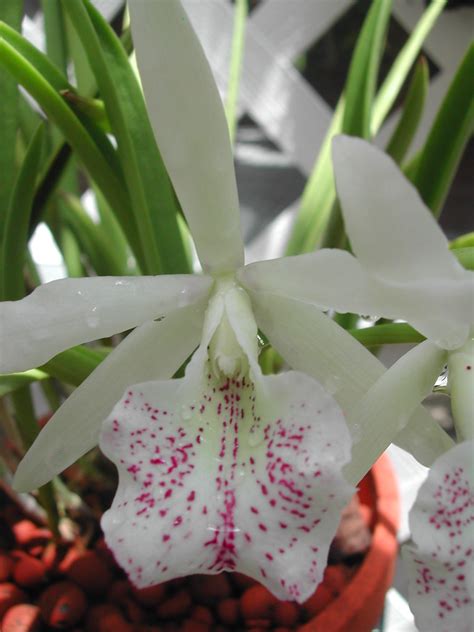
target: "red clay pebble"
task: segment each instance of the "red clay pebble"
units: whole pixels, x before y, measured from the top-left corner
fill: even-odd
[[[126,580],[115,580],[111,585],[108,591],[107,596],[107,600],[112,603],[119,605],[130,595],[131,589],[130,583]]]
[[[39,585],[46,580],[47,572],[46,567],[42,561],[22,552],[15,552],[13,556],[16,560],[13,571],[13,578],[16,583],[23,587],[34,587]]]
[[[185,616],[188,612],[192,604],[191,598],[187,590],[181,589],[160,604],[156,609],[157,616],[164,619],[172,619]]]
[[[27,600],[28,599],[26,595],[22,590],[13,584],[7,582],[0,584],[0,620],[8,609],[17,604]]]
[[[126,597],[124,601],[120,604],[123,612],[127,620],[133,623],[142,623],[146,620],[146,616],[144,612],[140,606],[130,597]]]
[[[18,545],[23,546],[28,544],[31,540],[32,534],[36,531],[37,527],[32,521],[25,519],[17,522],[12,526],[12,530]]]
[[[273,629],[273,632],[291,632],[292,629],[291,628],[283,627],[280,626]]]
[[[69,553],[60,565],[66,576],[76,582],[88,594],[96,596],[104,593],[109,586],[112,580],[112,575],[107,565],[96,552],[92,551],[76,552],[77,554]]]
[[[271,613],[278,601],[267,589],[260,585],[255,585],[245,591],[241,598],[241,610],[242,614],[245,619],[262,619],[271,617]]]
[[[2,621],[2,632],[38,632],[41,628],[41,617],[40,610],[37,606],[30,604],[17,604],[19,605],[12,606],[6,613]]]
[[[299,609],[297,605],[293,602],[286,601],[277,603],[273,611],[273,618],[275,623],[279,625],[288,626],[294,626],[298,622],[299,616]]]
[[[247,632],[266,632],[269,628],[270,630],[271,625],[270,621],[266,620],[252,620],[248,625],[246,628]],[[263,621],[266,623],[263,625],[261,625],[261,621]],[[259,625],[255,625],[255,623],[260,623]]]
[[[41,595],[39,600],[39,604],[44,621],[53,628],[58,629],[68,628],[78,623],[84,614],[87,608],[87,600],[82,590],[73,583],[69,581],[62,581],[48,587]]]
[[[214,618],[211,610],[205,606],[197,605],[192,609],[190,614],[190,618],[198,622],[205,623],[210,625],[214,622]]]
[[[258,582],[252,578],[243,574],[239,573],[232,573],[231,577],[233,582],[242,590],[244,590],[254,585]]]
[[[309,599],[304,602],[302,607],[307,619],[311,619],[324,609],[334,598],[333,592],[323,583],[321,583],[314,594]]]
[[[126,621],[121,612],[116,607],[109,604],[101,604],[91,608],[87,616],[86,627],[87,632],[135,632],[135,628],[133,625]]]
[[[231,596],[232,592],[232,588],[228,576],[225,574],[219,574],[217,575],[194,575],[190,581],[190,590],[194,600],[201,603],[212,605],[218,600]]]
[[[95,546],[95,550],[100,557],[111,567],[115,567],[116,563],[115,558],[112,552],[106,543],[103,537],[96,542]]]
[[[13,561],[8,554],[4,552],[0,552],[0,582],[4,582],[11,578],[14,563]]]
[[[208,624],[196,621],[192,619],[186,619],[182,624],[180,628],[181,632],[210,632],[211,626]]]
[[[133,593],[136,600],[141,604],[148,607],[152,607],[162,602],[166,595],[166,586],[163,584],[159,584],[151,587],[141,589],[133,588]]]
[[[230,625],[235,625],[240,617],[240,609],[239,600],[234,598],[228,598],[219,602],[217,606],[217,611],[220,621],[225,624]]]
[[[100,623],[103,618],[110,613],[115,613],[121,616],[119,609],[115,606],[107,603],[108,604],[101,604],[90,607],[87,612],[86,619],[86,625],[85,625],[87,632],[98,632]]]
[[[41,559],[45,566],[48,572],[56,570],[61,558],[61,553],[60,549],[56,543],[50,542],[45,546],[41,556]]]

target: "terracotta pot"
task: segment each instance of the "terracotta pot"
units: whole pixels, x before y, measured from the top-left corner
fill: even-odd
[[[372,542],[370,548],[358,570],[341,594],[313,619],[298,628],[299,632],[370,632],[377,623],[382,613],[385,595],[391,585],[395,569],[398,547],[396,535],[399,523],[400,507],[397,484],[389,457],[383,455],[374,465],[369,474],[361,481],[359,495],[367,505],[374,509]]]

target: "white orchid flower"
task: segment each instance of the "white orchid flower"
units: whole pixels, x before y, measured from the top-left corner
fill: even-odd
[[[470,439],[473,435],[474,342],[474,273],[463,268],[449,249],[447,239],[415,189],[402,174],[390,157],[361,139],[339,136],[333,140],[333,156],[336,184],[348,235],[355,255],[338,250],[324,250],[298,257],[270,261],[247,267],[242,275],[253,290],[262,289],[287,296],[296,296],[311,303],[359,314],[373,314],[393,319],[404,319],[426,336],[426,340],[400,359],[368,392],[350,412],[351,424],[375,425],[376,418],[383,415],[386,425],[403,428],[415,408],[431,390],[444,365],[449,362],[451,392],[458,436]],[[331,287],[322,286],[318,262],[324,255],[329,270],[338,272]],[[404,445],[413,452],[421,438],[413,434],[413,443]]]
[[[392,159],[363,140],[341,136],[334,140],[333,154],[336,182],[347,231],[355,256],[339,251],[327,251],[328,268],[340,270],[329,298],[335,309],[407,320],[428,338],[405,355],[375,383],[353,408],[350,417],[354,425],[365,423],[375,428],[375,419],[379,417],[392,427],[403,427],[417,405],[431,390],[444,365],[448,364],[452,406],[458,441],[474,437],[474,273],[463,269],[449,248],[446,238],[414,188],[403,176]],[[419,494],[411,514],[411,528],[417,549],[407,549],[406,555],[411,567],[411,604],[421,630],[431,631],[470,630],[472,625],[473,570],[472,557],[473,487],[472,482],[473,442],[467,441],[448,451],[436,462]],[[306,273],[307,260],[315,261],[322,252],[286,261],[284,271],[280,261],[267,262],[244,272],[255,289],[264,286],[283,293],[299,278],[299,293],[306,274],[306,301],[321,302],[322,294],[316,290],[315,275]],[[413,451],[419,438],[414,434],[406,449]],[[357,460],[358,446],[354,445],[352,463]],[[280,290],[275,287],[277,277]]]
[[[25,456],[15,475],[15,487],[24,491],[43,484],[100,441],[101,448],[119,469],[119,486],[112,508],[104,515],[103,528],[115,555],[137,585],[144,586],[189,573],[239,570],[261,581],[280,598],[304,601],[322,579],[328,548],[337,526],[340,511],[360,478],[400,430],[373,416],[356,426],[351,420],[351,408],[383,373],[381,363],[306,298],[309,277],[322,296],[317,305],[352,309],[345,292],[334,292],[341,269],[322,253],[314,259],[296,258],[287,262],[301,261],[303,274],[288,291],[285,260],[280,262],[283,282],[255,288],[252,279],[265,264],[244,267],[234,167],[223,108],[204,54],[179,2],[129,2],[139,69],[155,135],[192,233],[205,275],[151,277],[68,279],[44,285],[23,300],[0,305],[0,372],[20,371],[41,364],[65,348],[136,327],[56,412]],[[398,435],[400,444],[409,441],[415,429],[422,439],[414,449],[416,456],[428,464],[453,443],[420,407],[413,412],[406,436]],[[295,371],[264,378],[258,364],[257,326],[266,334]],[[183,379],[169,380],[196,348]],[[346,420],[356,442],[355,457],[351,458],[351,439]]]
[[[425,482],[419,491],[417,500],[410,513],[410,528],[414,545],[405,545],[402,551],[403,557],[409,571],[409,598],[418,628],[423,632],[471,632],[474,619],[474,541],[473,537],[474,519],[474,441],[462,442],[440,457],[433,465]]]

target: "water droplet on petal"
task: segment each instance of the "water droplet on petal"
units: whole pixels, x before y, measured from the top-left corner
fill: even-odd
[[[86,317],[86,322],[89,328],[96,328],[99,324],[100,323],[100,319],[97,313],[97,307],[93,307],[90,313]]]
[[[179,307],[183,307],[187,305],[189,301],[188,300],[188,289],[184,288],[180,290],[180,291],[177,298],[177,306]]]

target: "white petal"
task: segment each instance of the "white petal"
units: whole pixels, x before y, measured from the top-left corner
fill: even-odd
[[[437,460],[431,469],[427,479],[420,489],[416,502],[410,513],[409,520],[414,546],[404,546],[403,555],[409,570],[409,596],[410,606],[415,616],[415,621],[420,630],[434,632],[471,632],[474,618],[474,550],[472,534],[474,519],[474,479],[473,466],[474,442],[468,441],[456,446]]]
[[[449,354],[448,369],[448,383],[450,388],[451,402],[455,426],[458,440],[474,439],[474,339],[469,339],[463,347],[454,351]]]
[[[353,249],[359,261],[375,275],[387,280],[404,283],[410,281],[433,279],[457,280],[463,277],[464,271],[448,247],[448,242],[436,221],[421,199],[415,188],[403,175],[393,160],[382,151],[363,140],[346,136],[337,136],[333,141],[333,160],[337,192],[341,203],[346,227]]]
[[[373,280],[359,262],[349,252],[333,249],[323,249],[318,252],[254,263],[246,266],[237,272],[239,279],[246,288],[256,291],[265,291],[314,304],[321,308],[331,308],[341,312],[352,312],[360,314],[379,314],[379,304],[372,290]]]
[[[209,277],[193,275],[165,275],[153,277],[101,277],[59,280],[42,285],[23,300],[0,303],[0,373],[22,371],[42,364],[61,351],[78,344],[109,336],[126,330],[167,313],[171,310],[190,304],[208,295],[212,282]]]
[[[408,423],[416,408],[430,392],[446,361],[447,353],[429,341],[424,341],[403,356],[377,380],[367,393],[348,410],[347,415],[354,443],[351,464],[344,470],[350,480],[358,480],[365,472],[360,471],[358,464],[364,461],[373,463],[386,447],[387,426],[395,437]],[[363,426],[371,429],[370,443],[358,435]],[[424,437],[414,437],[412,441],[418,441],[423,445]]]
[[[350,312],[394,319],[404,319],[443,348],[451,349],[461,346],[468,336],[471,322],[474,318],[474,273],[465,271],[459,280],[433,279],[414,280],[408,277],[404,283],[383,279],[369,273],[365,267],[347,251],[324,249],[314,253],[255,263],[240,269],[237,275],[244,286],[254,291],[266,291],[313,304],[321,308],[332,308],[339,312]]]
[[[129,385],[141,381],[156,378],[167,378],[172,376],[199,343],[201,328],[206,302],[175,310],[159,322],[151,321],[134,330],[71,395],[43,429],[18,467],[14,482],[15,488],[20,491],[27,491],[45,483],[97,444],[101,424]]]
[[[350,438],[341,410],[313,379],[295,372],[264,378],[264,395],[258,392],[248,378],[215,379],[209,371],[206,387],[197,400],[189,401],[185,395],[189,390],[184,379],[135,385],[115,408],[104,426],[100,448],[118,465],[119,487],[112,508],[103,516],[102,525],[108,544],[135,584],[145,586],[193,573],[217,573],[224,570],[237,570],[253,577],[265,585],[279,598],[303,601],[313,593],[323,574],[329,546],[337,527],[340,511],[354,491],[343,479],[340,468],[350,459]]]
[[[350,412],[354,406],[383,373],[385,368],[375,357],[339,326],[313,306],[266,292],[249,292],[258,325],[292,368],[302,371],[319,381],[328,392],[332,393],[344,411]],[[428,436],[433,435],[433,449],[439,448],[437,456],[454,443],[423,408],[419,407],[415,412],[410,423],[416,422],[420,428],[429,428]],[[377,437],[382,451],[392,442],[398,430],[386,425],[380,420],[373,420],[376,426],[383,426],[383,442],[381,434]],[[357,430],[361,441],[370,447],[375,427],[364,423]],[[426,466],[432,462],[424,460],[427,451],[424,447],[414,444],[409,451]],[[367,470],[372,464],[371,460],[362,459],[353,464],[354,469],[362,472]],[[351,482],[358,483],[357,476]]]
[[[239,208],[232,153],[224,110],[210,69],[200,44],[179,1],[145,2],[141,0],[131,0],[129,4],[132,30],[139,68],[150,118],[159,148],[190,227],[203,269],[215,272],[230,271],[243,263],[243,245],[241,236]]]

